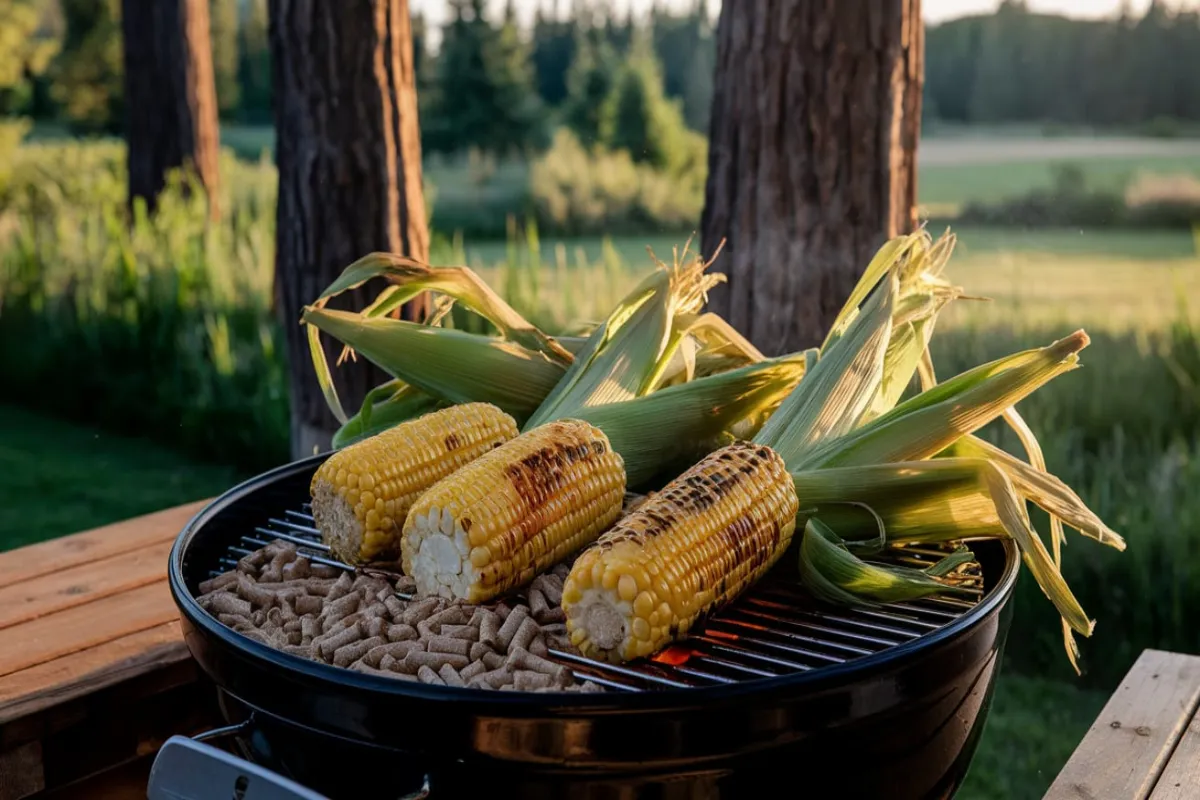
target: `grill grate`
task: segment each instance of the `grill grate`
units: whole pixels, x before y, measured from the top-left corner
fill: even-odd
[[[929,634],[969,612],[984,594],[981,567],[975,561],[957,570],[954,581],[970,593],[969,597],[936,596],[907,603],[893,603],[870,609],[832,608],[815,603],[797,584],[767,577],[735,602],[689,634],[687,641],[668,648],[650,659],[619,665],[602,664],[568,652],[550,650],[550,657],[571,669],[580,680],[587,679],[613,690],[636,691],[707,686],[807,672],[871,655]],[[278,538],[294,543],[313,561],[352,571],[352,567],[329,557],[306,503],[300,510],[288,510],[281,516],[272,517],[227,549],[209,576],[234,569],[239,559]],[[914,547],[888,553],[886,562],[921,568],[945,554],[944,550]]]

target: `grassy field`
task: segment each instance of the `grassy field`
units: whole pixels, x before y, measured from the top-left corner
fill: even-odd
[[[919,202],[928,211],[951,215],[967,201],[997,201],[1051,185],[1055,167],[1069,162],[1083,167],[1092,189],[1119,189],[1138,173],[1200,175],[1200,139],[1168,140],[1126,137],[1015,137],[1008,131],[990,135],[986,130],[964,135],[931,135],[922,140],[919,152]],[[431,188],[434,224],[448,231],[456,220],[473,220],[521,207],[528,187],[528,165],[521,161],[490,163],[485,160],[430,158],[425,165],[425,177]],[[272,127],[228,124],[221,127],[221,142],[243,159],[256,160],[273,152],[274,136]],[[33,139],[48,140],[63,136],[65,132],[52,126],[36,130]]]
[[[982,739],[964,785],[956,796],[956,800],[1040,800],[1107,700],[1107,693],[1082,689],[1072,684],[1002,672],[997,681],[996,690]]]
[[[0,405],[0,500],[0,551],[101,525],[186,502],[214,496],[234,484],[239,476],[234,469],[195,462],[149,441],[133,439],[75,425],[10,406]]]

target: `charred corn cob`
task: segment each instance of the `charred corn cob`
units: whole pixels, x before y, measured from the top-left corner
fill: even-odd
[[[515,420],[490,403],[467,403],[436,411],[406,422],[333,453],[320,467],[311,481],[312,509],[316,524],[333,555],[349,564],[394,561],[399,557],[401,527],[410,507],[425,490],[456,470],[519,434]]]
[[[618,662],[650,654],[682,636],[702,618],[736,597],[774,564],[787,547],[795,528],[798,501],[792,480],[782,459],[768,447],[740,442],[713,452],[624,518],[577,558],[564,585],[562,603],[571,640],[587,657]]]
[[[600,429],[576,420],[560,420],[533,428],[483,456],[430,488],[412,507],[404,524],[402,550],[403,571],[414,578],[419,593],[483,602],[532,580],[537,574],[594,541],[621,513],[626,482],[623,462]]]

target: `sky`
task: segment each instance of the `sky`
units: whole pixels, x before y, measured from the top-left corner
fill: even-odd
[[[1033,11],[1078,16],[1102,16],[1114,14],[1120,5],[1120,0],[1029,0],[1029,6]],[[998,0],[923,0],[923,15],[927,21],[936,22],[963,15],[993,10],[998,4]],[[448,4],[445,0],[410,0],[411,10],[425,12],[427,22],[438,26],[444,21]],[[550,6],[555,0],[514,0],[518,13],[525,22],[531,20],[536,9],[541,5]],[[622,10],[632,6],[636,12],[643,12],[651,6],[653,0],[614,0],[615,5]],[[691,7],[693,0],[659,0],[669,6],[681,9]],[[1140,13],[1148,4],[1148,0],[1133,0],[1131,6],[1136,13]],[[498,12],[503,6],[503,0],[488,0],[489,6]],[[711,8],[718,9],[720,0],[709,0]],[[571,0],[557,0],[565,8]]]

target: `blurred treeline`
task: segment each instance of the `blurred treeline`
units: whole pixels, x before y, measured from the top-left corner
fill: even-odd
[[[617,12],[609,0],[543,0],[531,25],[518,25],[512,0],[500,6],[479,0],[448,0],[447,24],[433,32],[419,14],[413,22],[425,148],[432,152],[482,151],[504,156],[546,148],[560,124],[572,128],[581,141],[629,151],[634,158],[661,167],[678,152],[689,152],[687,130],[706,134],[715,57],[714,26],[720,0],[695,0],[688,9],[671,11],[657,5],[640,18]],[[1167,136],[1200,121],[1200,11],[1153,1],[1140,17],[1129,12],[1105,20],[1077,20],[1030,12],[1021,0],[1004,0],[994,13],[961,18],[928,28],[925,110],[930,123],[1030,123],[1108,127]],[[0,0],[0,114],[63,123],[77,133],[119,133],[122,117],[120,0]],[[211,33],[217,92],[223,121],[253,124],[272,120],[267,0],[211,0]]]

